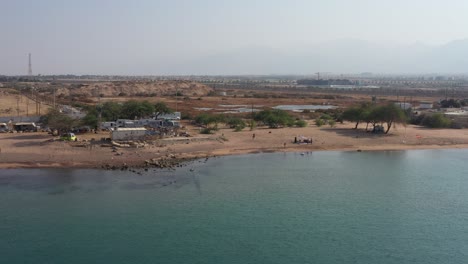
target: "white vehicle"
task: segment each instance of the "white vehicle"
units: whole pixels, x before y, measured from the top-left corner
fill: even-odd
[[[116,122],[117,127],[129,128],[140,127],[142,127],[136,122],[138,121],[126,119],[118,119]]]
[[[9,132],[9,128],[7,124],[5,123],[0,123],[0,133],[4,133]]]
[[[101,122],[100,127],[101,130],[107,130],[116,128],[117,126],[116,122]]]

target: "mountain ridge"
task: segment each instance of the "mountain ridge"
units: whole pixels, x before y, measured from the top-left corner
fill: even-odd
[[[406,73],[412,74],[433,73],[468,73],[468,39],[459,39],[440,45],[428,45],[419,42],[407,45],[402,45],[387,43],[383,44],[359,39],[341,39],[289,49],[276,49],[265,47],[245,47],[232,51],[205,56],[173,65],[174,70],[180,73],[201,74],[230,74],[234,75],[249,74],[304,74],[321,71],[340,73],[351,73],[370,72],[395,74]]]

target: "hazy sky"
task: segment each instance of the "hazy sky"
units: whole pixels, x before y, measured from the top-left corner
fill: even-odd
[[[173,0],[162,1],[154,0],[28,0],[0,0],[0,74],[27,74],[27,53],[32,52],[34,74],[53,74],[179,74],[176,69],[167,70],[166,65],[194,60],[226,52],[249,48],[268,48],[286,51],[313,44],[338,39],[360,39],[381,43],[412,44],[416,42],[437,45],[468,37],[467,0],[304,0],[237,0],[233,1],[211,0],[195,0],[191,1]]]

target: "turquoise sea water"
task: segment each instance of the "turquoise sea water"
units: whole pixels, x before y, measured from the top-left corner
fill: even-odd
[[[290,153],[264,154],[217,158],[195,163],[176,171],[143,171],[143,175],[119,171],[44,169],[0,170],[0,263],[426,263],[468,263],[468,150],[426,150],[421,151],[373,152],[319,152],[299,154]]]

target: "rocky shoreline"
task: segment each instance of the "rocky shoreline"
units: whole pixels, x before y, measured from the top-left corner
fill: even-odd
[[[111,170],[131,171],[137,173],[136,169],[142,169],[146,171],[150,169],[161,169],[174,170],[177,168],[185,167],[192,162],[199,160],[204,160],[204,162],[209,160],[210,156],[200,157],[197,156],[193,157],[179,157],[174,154],[170,154],[165,156],[157,158],[148,159],[139,164],[131,165],[124,162],[120,165],[106,163],[101,166],[100,169]],[[215,158],[217,156],[211,156],[211,157]]]

